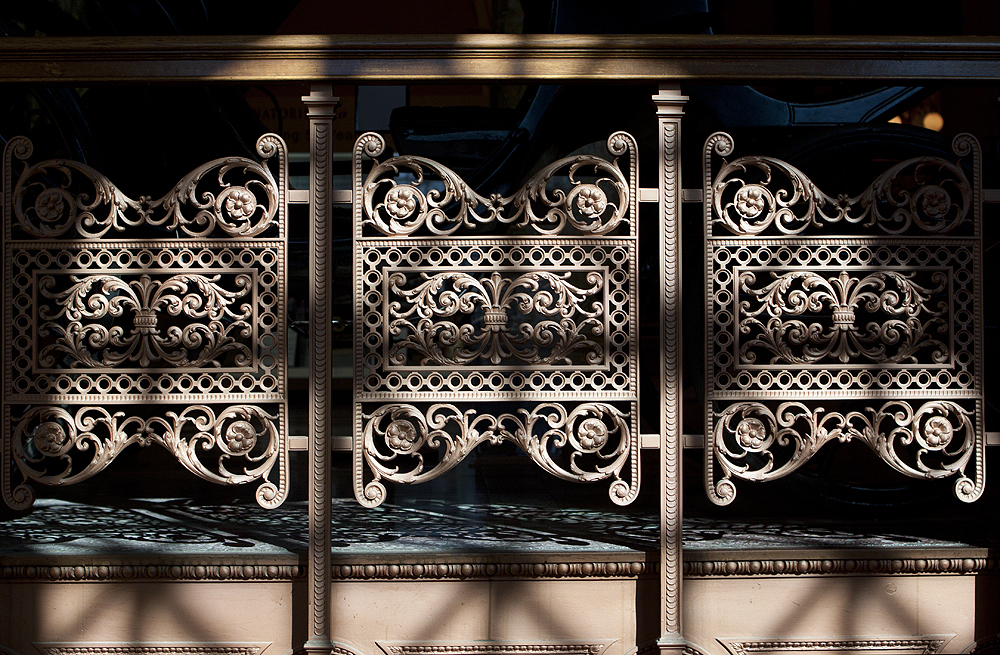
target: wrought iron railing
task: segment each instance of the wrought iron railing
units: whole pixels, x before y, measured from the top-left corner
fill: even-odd
[[[277,179],[263,163],[238,157],[215,160],[193,170],[162,198],[129,198],[99,172],[82,163],[65,160],[25,163],[32,154],[32,143],[22,136],[8,141],[4,159],[4,292],[6,315],[3,344],[4,384],[3,468],[0,472],[5,500],[10,507],[26,510],[35,496],[27,481],[45,485],[69,485],[85,480],[107,467],[126,446],[157,444],[171,451],[182,465],[200,478],[222,484],[260,483],[256,497],[264,508],[280,505],[288,491],[286,368],[285,148],[280,138],[266,134],[257,143],[260,156],[277,160]],[[23,481],[11,479],[15,466]]]
[[[637,276],[638,160],[634,138],[620,131],[607,140],[612,160],[581,154],[547,165],[512,196],[480,196],[450,169],[423,157],[396,156],[377,163],[362,181],[362,155],[376,157],[384,151],[384,139],[375,133],[362,135],[355,146],[354,231],[356,296],[355,301],[355,493],[361,504],[375,506],[386,497],[382,480],[411,484],[431,479],[453,468],[480,443],[514,442],[548,473],[565,480],[587,482],[611,479],[611,500],[628,505],[639,492]]]
[[[706,315],[706,489],[713,503],[728,504],[735,499],[735,479],[763,481],[782,477],[802,467],[825,443],[863,441],[894,470],[911,477],[932,479],[956,476],[955,495],[968,503],[980,498],[985,480],[984,397],[983,393],[981,167],[979,142],[968,133],[956,136],[952,146],[956,160],[926,155],[893,164],[857,196],[827,194],[794,165],[771,157],[743,156],[713,166],[716,157],[729,157],[736,147],[730,135],[716,132],[705,143]]]
[[[661,648],[681,651],[681,506],[679,492],[681,433],[680,203],[701,199],[698,191],[682,189],[680,180],[680,124],[686,98],[680,94],[678,84],[715,81],[868,81],[882,84],[1000,81],[1000,43],[996,39],[719,37],[718,36],[467,36],[372,38],[359,36],[253,37],[234,38],[6,39],[0,42],[0,83],[77,86],[97,83],[255,83],[301,81],[316,84],[306,102],[312,125],[310,198],[311,228],[309,342],[312,350],[309,494],[310,493],[310,575],[308,651],[330,652],[330,308],[327,293],[331,280],[329,261],[330,215],[333,200],[350,200],[350,192],[333,190],[329,180],[330,128],[337,102],[325,80],[346,82],[542,82],[614,81],[616,83],[652,82],[662,86],[654,99],[658,121],[656,186],[632,190],[631,200],[659,205],[659,279],[657,296],[659,323],[660,432],[655,439],[660,450],[661,541],[660,541]],[[157,442],[187,454],[172,426],[177,420],[206,433],[203,442],[220,448],[227,456],[244,456],[275,433],[265,427],[266,420],[280,426],[285,398],[282,354],[262,352],[241,334],[242,306],[249,304],[256,317],[274,314],[271,323],[257,321],[250,328],[273,332],[274,343],[281,339],[285,318],[282,310],[281,267],[274,273],[255,239],[272,240],[276,249],[283,243],[283,234],[237,234],[240,254],[203,232],[216,214],[210,209],[205,223],[187,223],[155,212],[173,208],[167,197],[160,201],[126,199],[107,184],[109,195],[100,198],[111,214],[111,228],[120,213],[132,216],[125,228],[160,222],[188,232],[171,245],[116,243],[111,250],[102,234],[105,218],[81,219],[74,238],[64,238],[59,217],[72,207],[88,211],[95,198],[64,196],[58,186],[33,187],[30,206],[47,227],[37,235],[8,232],[5,240],[5,311],[7,311],[5,474],[13,470],[15,460],[24,477],[41,483],[79,474],[32,467],[47,457],[58,459],[80,442],[81,431],[115,423],[89,396],[103,390],[105,371],[162,362],[155,379],[140,372],[121,390],[113,383],[109,389],[124,402],[139,401],[163,382],[165,399],[178,404],[172,420],[165,415],[130,418],[131,424],[114,432],[128,436],[110,445],[102,436],[90,441],[95,449],[124,447],[125,442]],[[758,254],[788,246],[753,246],[761,241],[744,227],[757,225],[768,199],[763,185],[705,187],[713,231],[729,222],[748,233],[717,238],[713,233],[709,250],[709,283],[718,283],[708,298],[722,308],[738,303],[727,322],[710,317],[712,357],[731,351],[729,364],[742,358],[749,374],[759,379],[766,372],[779,387],[781,371],[761,371],[756,366],[798,367],[811,378],[821,369],[843,371],[863,388],[860,369],[851,362],[874,361],[898,382],[904,372],[912,382],[922,375],[937,383],[943,371],[963,392],[948,402],[948,418],[937,409],[921,414],[921,407],[902,411],[876,406],[880,413],[906,424],[920,423],[919,434],[931,451],[964,430],[968,441],[961,442],[958,464],[949,464],[939,470],[961,471],[973,456],[982,462],[982,426],[973,415],[982,397],[981,378],[969,361],[981,351],[981,333],[961,313],[975,314],[975,272],[964,274],[971,243],[933,243],[926,247],[903,242],[848,248],[847,260],[834,266],[832,245],[794,245],[808,260],[820,263],[821,272],[780,272]],[[167,308],[180,307],[177,318],[209,312],[184,305],[189,288],[220,289],[213,297],[231,299],[216,329],[206,328],[200,342],[164,342],[150,313],[161,300]],[[856,329],[859,311],[892,313],[902,306],[894,302],[869,309],[847,301],[852,289],[877,288],[895,298],[931,299],[910,302],[901,311],[915,315],[909,347],[904,340],[871,339]],[[766,441],[776,436],[761,427],[783,421],[794,422],[807,414],[806,425],[820,425],[813,406],[789,417],[789,406],[768,408],[771,419],[743,415],[727,423],[726,407],[708,413],[709,422],[732,426],[735,434],[715,439],[708,448],[710,466],[730,455],[715,448],[722,438],[734,437],[760,454]],[[816,299],[816,313],[824,317],[808,318],[823,325],[790,346],[778,344],[770,318],[786,325],[805,320],[782,288],[804,297],[826,288],[829,300]],[[808,225],[823,215],[860,217],[863,199],[827,196],[779,162],[807,190]],[[923,192],[922,209],[930,208],[937,225],[954,211],[964,218],[978,203],[974,181],[968,196]],[[244,367],[257,357],[259,375],[247,374],[247,394],[263,393],[268,415],[227,414],[243,375],[225,369]],[[264,468],[249,476],[263,481],[277,465],[279,482],[263,482],[259,495],[265,504],[275,504],[284,496],[284,460],[280,433],[276,453],[268,447]],[[418,329],[381,337],[389,352],[382,363],[412,364],[409,345]],[[58,364],[60,400],[48,409],[35,409],[50,400],[31,396],[35,385]],[[235,187],[218,192],[213,201],[230,214],[248,211],[250,199],[235,192]],[[906,271],[896,252],[928,253],[939,262],[927,270]],[[720,259],[738,252],[759,253],[720,281]],[[959,479],[959,494],[971,499],[982,491],[982,471]],[[181,406],[191,401],[194,386],[206,380],[209,395],[219,386],[218,408],[197,392],[198,402],[208,409]],[[32,496],[25,485],[3,490],[9,504],[24,507]],[[33,332],[17,312],[45,311],[44,330]],[[740,384],[721,369],[710,369],[712,401],[724,382]],[[167,257],[161,271],[146,276],[130,263]],[[15,182],[5,174],[5,213],[23,198],[13,191]],[[87,270],[91,262],[109,261],[117,270],[115,279]],[[842,411],[836,422],[845,429],[867,434],[868,427],[859,423]],[[127,312],[133,322],[123,328],[104,316],[89,316],[112,308],[124,317]],[[507,322],[498,308],[482,309],[483,327]],[[868,268],[867,260],[887,252],[886,273]],[[176,245],[193,239],[191,260],[174,254]],[[241,260],[246,251],[248,263],[239,266],[247,271],[222,271],[218,265]],[[729,190],[740,195],[716,207],[714,199]],[[785,214],[777,223],[794,231],[797,220]],[[269,181],[259,189],[276,187],[279,207],[284,183]],[[397,285],[400,294],[409,299],[415,288],[412,284]],[[395,438],[402,445],[413,434],[400,427]],[[630,439],[635,439],[634,406],[629,406]],[[410,199],[399,195],[394,203],[404,211]],[[5,229],[20,229],[8,213]],[[207,334],[216,335],[218,347],[208,347]],[[482,343],[500,342],[502,329]],[[18,433],[15,425],[22,420],[34,421]],[[196,374],[173,370],[174,365],[196,369]],[[96,288],[105,301],[89,299]],[[744,239],[746,243],[727,245],[725,240]],[[38,358],[24,356],[34,345]],[[89,367],[103,371],[92,379]],[[403,315],[382,321],[407,321]],[[859,412],[857,421],[873,421]],[[266,229],[282,230],[280,221]],[[832,435],[827,425],[821,441]],[[743,470],[727,469],[731,478]],[[994,201],[1000,194],[984,190]],[[869,219],[877,208],[868,204]],[[59,264],[59,272],[51,270],[52,261]],[[958,355],[956,342],[968,355]],[[255,301],[239,301],[249,293]]]

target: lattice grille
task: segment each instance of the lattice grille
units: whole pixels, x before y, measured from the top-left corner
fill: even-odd
[[[861,440],[897,471],[919,479],[958,476],[954,491],[963,501],[975,501],[983,491],[982,359],[979,146],[973,137],[961,135],[952,143],[957,162],[935,157],[912,158],[890,167],[857,197],[827,195],[794,166],[774,158],[750,156],[723,163],[713,176],[713,157],[731,155],[734,141],[726,134],[716,133],[705,144],[705,207],[708,293],[707,348],[706,486],[713,502],[726,505],[736,496],[733,479],[770,480],[795,471],[829,440]],[[971,460],[976,464],[971,479],[965,472]]]
[[[17,161],[31,157],[31,143],[25,138],[12,139],[5,152],[5,407],[4,496],[10,507],[27,508],[35,493],[24,483],[12,488],[8,477],[16,466],[25,481],[62,486],[85,480],[107,466],[126,445],[156,443],[170,450],[187,469],[204,479],[225,484],[261,481],[256,498],[265,508],[280,505],[287,491],[285,376],[286,310],[285,236],[286,156],[283,142],[272,134],[258,140],[258,154],[279,161],[277,181],[265,165],[242,157],[211,161],[188,174],[164,198],[128,198],[100,173],[76,161],[49,160],[14,171]],[[278,483],[268,479],[277,465]]]
[[[569,157],[544,168],[513,196],[478,196],[452,170],[420,157],[393,157],[376,164],[362,181],[362,156],[379,157],[385,144],[376,134],[363,135],[356,144],[354,163],[356,288],[355,379],[355,491],[360,502],[373,507],[385,498],[384,480],[408,484],[431,479],[454,467],[480,442],[515,442],[544,469],[561,478],[576,481],[612,479],[611,498],[619,504],[630,503],[638,492],[636,258],[637,157],[633,138],[618,132],[607,141],[613,156],[627,156],[627,173],[614,162],[591,156]]]

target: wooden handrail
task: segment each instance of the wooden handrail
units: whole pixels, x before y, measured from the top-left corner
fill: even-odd
[[[329,79],[347,83],[478,82],[733,82],[834,81],[983,83],[1000,80],[1000,37],[831,37],[696,35],[471,35],[410,35],[383,36],[343,35],[174,37],[33,37],[0,39],[0,83],[79,85],[101,83],[186,83],[311,82]]]

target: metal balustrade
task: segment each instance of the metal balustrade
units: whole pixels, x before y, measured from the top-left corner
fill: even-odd
[[[108,466],[126,446],[158,444],[171,452],[184,467],[199,477],[219,484],[260,483],[255,494],[262,507],[279,506],[288,493],[286,368],[286,155],[284,143],[276,135],[264,135],[256,145],[264,163],[237,157],[218,159],[194,169],[163,197],[129,198],[99,172],[80,162],[48,159],[31,165],[32,145],[24,136],[9,140],[4,155],[4,271],[5,329],[3,337],[4,388],[3,461],[0,477],[7,506],[27,510],[35,498],[31,483],[66,486],[88,479]],[[266,166],[268,158],[277,160],[277,179]]]
[[[354,223],[355,288],[354,463],[355,495],[362,504],[375,507],[386,497],[382,480],[410,484],[432,479],[453,468],[480,443],[514,442],[550,475],[579,483],[611,479],[610,499],[628,505],[639,492],[637,273],[638,156],[634,138],[621,131],[610,136],[606,145],[614,160],[581,154],[549,164],[511,196],[480,196],[449,168],[426,158],[402,155],[377,162],[362,181],[362,156],[377,157],[386,149],[381,135],[363,134],[355,144]]]
[[[280,219],[285,191],[283,176],[274,181],[257,162],[239,162],[243,172],[259,169],[266,182],[257,190],[272,189],[276,195],[251,193],[258,204],[267,199],[267,232],[237,235],[238,248],[203,232],[219,210],[247,212],[248,199],[235,193],[235,186],[218,192],[204,217],[209,223],[185,222],[184,214],[156,213],[180,208],[179,198],[128,200],[102,178],[94,176],[107,196],[63,195],[60,185],[32,187],[17,195],[11,165],[30,154],[14,140],[8,146],[4,173],[6,355],[4,476],[20,469],[22,477],[43,484],[90,475],[128,443],[161,443],[178,454],[183,464],[207,478],[220,476],[187,458],[193,443],[213,445],[228,457],[257,453],[261,443],[272,443],[255,472],[224,477],[226,482],[247,479],[261,482],[257,494],[263,505],[279,504],[286,491],[284,363],[280,345],[285,327],[282,253],[265,262],[264,242],[283,253],[284,233]],[[249,83],[300,81],[315,84],[312,94],[303,99],[311,114],[311,150],[310,346],[312,354],[310,385],[311,428],[309,438],[309,611],[306,652],[332,653],[330,622],[330,464],[329,305],[323,291],[331,284],[329,249],[331,202],[345,195],[329,185],[330,129],[337,103],[327,80],[364,83],[403,82],[579,82],[654,83],[662,85],[653,100],[658,120],[656,188],[638,189],[631,179],[628,186],[630,202],[653,200],[660,207],[659,263],[656,298],[660,331],[658,356],[660,395],[658,444],[660,452],[660,639],[652,648],[689,653],[698,651],[684,641],[681,623],[681,515],[680,492],[681,407],[680,210],[682,202],[693,201],[697,195],[681,188],[680,129],[685,102],[678,85],[683,82],[864,81],[886,84],[936,82],[995,82],[1000,79],[1000,43],[995,39],[950,39],[673,36],[448,35],[433,37],[377,37],[339,36],[235,38],[4,39],[0,44],[0,82],[11,84],[73,85],[142,83],[163,84],[190,82]],[[870,244],[854,233],[830,242],[797,237],[778,228],[803,221],[809,230],[826,220],[820,216],[858,217],[865,205],[858,199],[826,196],[788,164],[774,160],[766,164],[791,174],[795,193],[810,207],[808,214],[788,214],[764,227],[778,234],[755,233],[768,199],[786,201],[790,196],[767,195],[763,181],[728,186],[725,175],[705,177],[706,225],[713,230],[706,246],[708,293],[694,302],[708,302],[708,392],[706,417],[712,429],[707,429],[706,463],[712,477],[717,463],[723,465],[723,477],[708,490],[715,500],[731,501],[735,479],[755,477],[737,461],[748,451],[759,456],[777,439],[796,439],[790,431],[778,437],[777,425],[804,421],[812,448],[840,434],[860,439],[879,434],[875,421],[902,423],[906,438],[926,451],[957,453],[957,458],[922,469],[918,459],[906,464],[922,476],[942,474],[958,477],[956,491],[967,501],[979,496],[983,488],[982,363],[982,331],[974,325],[982,289],[977,290],[978,212],[981,182],[968,166],[975,147],[971,141],[962,141],[961,163],[941,163],[957,183],[958,194],[923,191],[920,209],[937,220],[944,216],[962,216],[964,232],[945,238],[931,237],[927,246],[906,240],[911,236],[882,234]],[[359,498],[371,505],[381,500],[380,479],[399,479],[399,475],[372,467],[387,455],[364,436],[368,427],[399,453],[429,442],[431,431],[420,433],[413,421],[396,422],[407,416],[426,428],[437,421],[459,425],[469,415],[466,406],[446,418],[437,418],[427,396],[418,399],[426,405],[415,411],[379,407],[375,396],[395,373],[401,391],[406,383],[398,369],[418,369],[415,393],[423,393],[420,385],[447,385],[448,378],[434,367],[451,367],[455,358],[468,359],[464,384],[480,363],[482,384],[490,385],[485,371],[518,359],[513,351],[520,345],[503,343],[511,312],[489,294],[494,278],[481,275],[458,283],[459,275],[479,267],[506,268],[514,252],[528,254],[533,246],[526,241],[499,250],[499,263],[488,265],[468,260],[465,253],[447,281],[423,266],[439,236],[367,233],[358,240],[372,243],[371,252],[382,252],[375,262],[359,259],[360,273],[374,272],[377,279],[359,296],[361,308],[373,294],[392,292],[399,297],[397,315],[379,314],[375,323],[355,322],[360,344],[374,352],[360,355],[357,371],[385,369],[368,389],[368,375],[358,376],[355,447],[357,471],[366,464],[369,478],[358,477]],[[434,321],[434,311],[407,315],[404,305],[420,295],[420,285],[435,282],[451,285],[450,290],[483,288],[483,304],[475,304],[479,317],[472,322],[471,343],[482,343],[483,350],[437,348],[419,340],[421,318]],[[197,342],[158,341],[156,331],[181,326],[153,324],[151,302],[162,302],[189,318],[209,310],[186,305],[183,299],[192,288],[211,289],[228,321],[198,334],[215,334],[217,347],[207,348],[207,335]],[[869,362],[893,378],[884,388],[902,388],[906,392],[882,405],[855,393],[863,407],[823,412],[836,426],[823,423],[815,394],[806,394],[809,381],[825,373],[836,386],[844,370],[851,381],[844,388],[859,389],[878,387],[881,372],[862,379]],[[637,390],[628,371],[626,384],[617,385],[609,402],[615,411],[605,413],[622,436],[628,427],[627,463],[602,477],[614,479],[611,497],[627,501],[638,491],[638,477],[620,485],[616,475],[634,465]],[[913,315],[912,339],[871,339],[859,328],[858,315],[896,312]],[[189,232],[170,243],[120,240],[114,232],[99,233],[121,220],[118,215],[128,216],[123,228],[164,225]],[[169,403],[169,412],[120,419],[92,399],[108,390],[116,395],[122,409],[144,401],[148,392]],[[408,198],[398,191],[391,202],[384,196],[368,208],[363,185],[354,190],[356,212],[367,211],[367,230],[376,229],[372,211],[392,205],[404,224],[412,215]],[[537,276],[519,280],[504,268],[494,286],[545,285],[550,292],[567,281],[585,292],[592,287],[587,279]],[[71,223],[74,237],[51,231],[67,210],[91,212],[98,197],[111,217],[109,227],[102,216]],[[90,443],[97,465],[78,473],[56,466],[69,449]],[[616,346],[634,370],[634,345],[615,344],[614,329],[599,335],[591,329],[582,341],[597,343],[606,358]],[[48,229],[35,235],[19,231],[12,209],[27,196],[34,214]],[[135,369],[122,374],[126,387],[121,390],[105,371],[143,368],[155,362],[192,368],[192,372],[157,371],[154,378]],[[850,304],[844,292],[887,293],[907,303]],[[4,482],[4,496],[9,506],[29,506],[33,495],[25,483],[12,487]],[[254,311],[251,331],[263,328],[273,353],[253,348],[264,334],[246,337],[241,333],[246,303]],[[621,269],[630,313],[635,311],[635,264],[631,261]],[[783,405],[762,403],[758,394],[798,386],[802,397],[788,396]],[[827,294],[813,303],[808,318],[782,290],[804,299],[820,288]],[[85,317],[115,305],[133,321],[123,327],[103,317]],[[262,414],[249,411],[241,397],[233,414],[235,389],[260,396]],[[558,354],[540,350],[524,360],[535,364],[560,367]],[[819,322],[822,328],[785,342],[779,340],[796,330],[795,321]],[[487,421],[495,436],[516,435],[517,428],[495,416]],[[794,464],[768,468],[766,454],[761,478],[773,477],[800,464],[805,458],[793,455]],[[416,253],[408,267],[388,260],[391,249]],[[912,385],[929,378],[949,398],[933,398],[926,385],[916,392]],[[781,259],[785,251],[818,266],[799,266],[793,271]],[[929,266],[914,269],[899,258],[904,251],[916,262],[927,253]],[[123,437],[113,443],[104,437],[88,437],[99,426]],[[87,269],[106,260],[110,263],[116,279]],[[29,315],[46,307],[42,325],[33,334]],[[510,198],[483,199],[483,206],[510,206]],[[556,423],[568,424],[572,410],[556,410]],[[262,157],[281,150],[279,144],[265,140]],[[90,301],[94,289],[107,289],[103,300]],[[846,261],[838,262],[834,247],[847,249]],[[181,243],[191,255],[175,255],[173,248]],[[474,245],[468,250],[489,258],[489,251]],[[54,387],[39,389],[42,380],[57,379]],[[59,400],[44,408],[52,391],[58,392]],[[140,272],[148,258],[156,273]],[[200,443],[189,431],[195,428],[205,434]],[[891,403],[912,402],[908,409],[892,408]],[[605,433],[603,428],[589,431],[588,440]],[[1000,198],[996,191],[982,190],[982,197]],[[790,367],[803,374],[794,376],[780,377]],[[208,395],[193,389],[206,380]],[[635,245],[623,244],[621,252],[634,253]],[[742,165],[752,168],[765,161],[759,158]],[[830,646],[803,642],[809,650]],[[632,317],[619,323],[633,329]],[[205,199],[193,197],[190,204],[195,207]],[[733,377],[729,367],[745,368]],[[277,470],[277,482],[270,481],[271,470]],[[82,334],[99,335],[94,339],[76,337]],[[590,244],[590,253],[605,246]],[[737,232],[716,234],[733,226]],[[389,418],[380,429],[376,419]],[[229,262],[241,262],[237,268],[227,268]],[[493,361],[492,352],[499,353],[499,364]],[[878,450],[883,443],[869,437]],[[253,293],[254,302],[240,300]],[[725,142],[719,136],[712,149]],[[608,301],[618,291],[606,291]],[[885,265],[871,266],[882,257]],[[518,419],[517,409],[506,414]],[[964,471],[974,461],[974,472]],[[932,185],[945,190],[943,181]],[[242,372],[248,366],[258,373]],[[772,330],[771,317],[779,320]],[[366,224],[356,220],[359,231]]]
[[[759,481],[778,479],[800,468],[828,442],[857,440],[866,443],[885,463],[906,476],[929,479],[956,477],[955,495],[967,503],[980,498],[985,482],[982,302],[981,154],[978,141],[967,133],[956,136],[952,144],[955,160],[930,155],[907,159],[888,168],[859,195],[829,195],[791,163],[754,154],[728,160],[736,146],[728,133],[710,135],[704,147],[704,209],[706,236],[706,408],[705,487],[713,503],[728,504],[736,497],[736,479]]]

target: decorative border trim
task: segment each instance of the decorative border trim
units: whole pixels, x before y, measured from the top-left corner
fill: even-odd
[[[460,580],[502,578],[517,579],[631,579],[656,572],[654,563],[632,562],[574,562],[476,563],[334,564],[331,569],[331,580]],[[305,580],[307,573],[306,565],[180,564],[132,564],[111,563],[99,564],[53,566],[17,565],[0,567],[0,582],[147,581],[247,581],[280,582]]]
[[[615,640],[600,640],[590,643],[569,643],[533,644],[500,642],[468,644],[445,643],[375,642],[385,655],[421,655],[430,654],[463,655],[548,655],[554,653],[564,655],[601,655]]]
[[[651,563],[633,561],[629,562],[495,563],[386,564],[350,565],[333,566],[332,576],[333,580],[380,579],[427,579],[450,580],[496,578],[538,579],[577,578],[634,578],[644,574],[655,573],[656,567]]]
[[[848,640],[838,639],[812,640],[775,640],[745,641],[721,638],[717,640],[733,655],[747,655],[751,653],[792,652],[823,652],[904,650],[910,651],[915,655],[936,655],[956,636],[952,635],[932,635],[916,637],[853,639]]]
[[[184,564],[132,564],[111,563],[99,564],[52,566],[20,565],[0,567],[0,582],[64,582],[87,581],[148,581],[153,580],[184,581],[295,581],[304,579],[307,567],[298,565]]]
[[[657,574],[658,563],[631,560],[622,562],[482,562],[368,563],[332,564],[329,578],[334,581],[425,580],[454,581],[494,579],[632,579]],[[178,563],[133,563],[110,562],[51,566],[28,564],[0,565],[0,583],[112,581],[121,582],[158,581],[197,582],[230,581],[278,582],[303,581],[309,568],[304,564]],[[928,558],[875,558],[755,560],[730,560],[684,561],[683,578],[728,578],[770,576],[786,577],[813,576],[964,575],[1000,572],[1000,557],[932,557]]]
[[[237,643],[231,644],[193,645],[189,643],[171,643],[155,642],[143,644],[109,642],[105,643],[58,643],[36,642],[32,644],[44,655],[258,655],[267,649],[271,644],[270,642],[261,644],[252,643],[244,644]]]
[[[684,576],[691,578],[762,576],[840,576],[895,575],[968,574],[997,571],[1000,567],[1000,558],[988,557],[945,558],[816,559],[685,561],[684,566]]]

